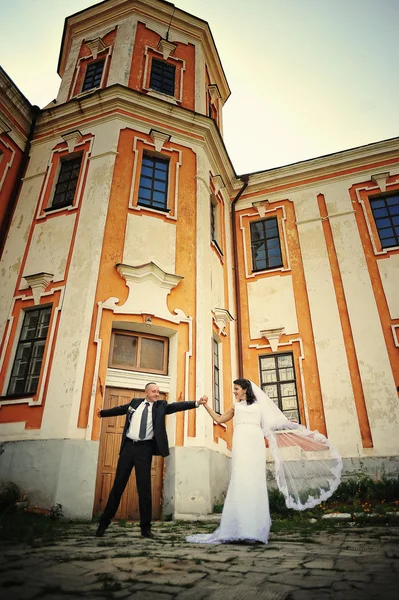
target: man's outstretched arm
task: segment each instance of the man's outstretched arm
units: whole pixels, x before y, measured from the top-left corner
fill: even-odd
[[[170,414],[178,412],[196,408],[200,405],[205,403],[202,398],[200,400],[196,401],[191,401],[175,402],[168,404],[167,404],[165,412],[166,414]]]
[[[108,417],[123,415],[127,413],[130,405],[130,403],[127,404],[123,405],[122,405],[109,409],[97,409],[97,416],[101,418]]]

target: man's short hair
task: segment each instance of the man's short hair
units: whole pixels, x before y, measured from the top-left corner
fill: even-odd
[[[153,385],[158,385],[154,382],[148,382],[145,386],[145,391],[147,390],[148,386]]]

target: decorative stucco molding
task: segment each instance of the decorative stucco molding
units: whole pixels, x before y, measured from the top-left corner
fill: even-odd
[[[215,308],[212,310],[213,315],[213,319],[215,323],[219,330],[219,334],[227,336],[225,329],[228,323],[234,320],[233,316],[230,313],[227,309]]]
[[[268,341],[273,352],[277,351],[280,339],[285,330],[285,327],[279,327],[281,328],[268,329],[260,331],[262,337],[264,337]]]
[[[215,104],[217,100],[221,98],[221,95],[218,87],[217,84],[210,84],[209,86],[208,84],[208,89],[212,105],[213,104]]]
[[[123,305],[119,305],[120,300],[115,297],[109,298],[104,305],[104,308],[112,309],[114,313],[152,315],[165,319],[179,322],[177,317],[170,312],[167,303],[167,297],[172,289],[178,285],[183,278],[182,276],[166,273],[152,261],[143,265],[135,266],[123,264],[117,264],[116,267],[120,274],[125,280],[129,290],[128,296]]]
[[[253,202],[252,205],[257,211],[259,215],[260,218],[264,218],[266,213],[266,210],[269,204],[269,200],[265,199],[261,201],[259,201]]]
[[[164,144],[170,141],[171,135],[165,133],[154,129],[151,129],[149,134],[153,141],[157,152],[161,152],[162,148],[163,148]]]
[[[387,180],[391,173],[387,172],[383,172],[385,173],[378,173],[374,175],[371,176],[371,180],[379,187],[382,192],[386,191]]]
[[[75,130],[70,132],[62,134],[62,136],[61,136],[67,144],[69,153],[72,153],[76,145],[80,143],[82,139],[82,135],[80,131],[79,130]]]
[[[98,55],[98,53],[105,49],[107,47],[102,38],[101,37],[97,37],[91,40],[85,40],[85,44],[90,50],[94,59],[96,59]]]
[[[0,134],[2,134],[7,133],[11,131],[11,128],[6,121],[1,118],[0,119]]]
[[[49,284],[53,279],[54,275],[49,273],[42,272],[37,274],[27,275],[23,276],[23,277],[31,288],[34,300],[35,305],[39,305],[41,296],[44,294],[45,290]]]
[[[215,190],[215,195],[217,195],[221,189],[225,188],[225,184],[221,175],[218,174],[211,177]]]
[[[165,39],[161,39],[158,44],[158,48],[163,55],[164,60],[166,60],[173,54],[177,47],[177,45]]]

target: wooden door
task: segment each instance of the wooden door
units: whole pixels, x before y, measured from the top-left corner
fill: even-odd
[[[103,512],[114,481],[122,436],[126,415],[102,418],[101,427],[100,444],[94,510],[94,514],[98,515]],[[160,456],[154,456],[152,462],[151,476],[152,498],[152,517],[154,521],[161,517],[163,489],[164,458]],[[115,519],[139,520],[139,508],[134,468],[124,493]],[[106,388],[104,404],[104,409],[112,408],[130,402],[132,398],[143,398],[145,394],[143,390],[135,390],[115,388]],[[164,394],[159,394],[160,399],[166,398]]]

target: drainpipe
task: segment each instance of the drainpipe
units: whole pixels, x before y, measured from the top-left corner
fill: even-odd
[[[6,240],[7,235],[17,201],[22,185],[22,178],[25,172],[29,158],[31,143],[33,137],[37,119],[41,109],[35,105],[32,108],[32,120],[21,161],[16,177],[14,186],[5,213],[3,222],[0,228],[0,258],[2,255]]]
[[[235,207],[237,202],[247,187],[249,180],[249,175],[245,175],[240,178],[244,183],[243,187],[238,192],[232,203],[232,239],[234,263],[234,286],[235,290],[237,333],[238,359],[238,370],[239,378],[243,378],[243,358],[242,343],[241,320],[241,304],[240,299],[239,276],[239,265],[237,248],[236,217]]]

